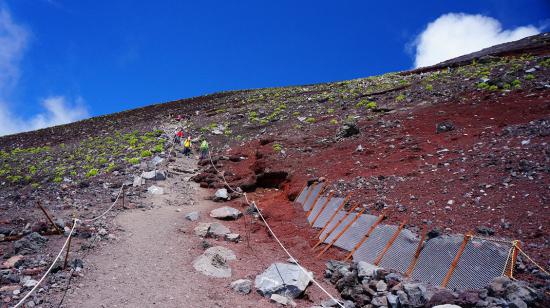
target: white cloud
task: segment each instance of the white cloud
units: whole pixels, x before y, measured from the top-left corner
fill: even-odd
[[[524,26],[509,30],[503,30],[500,22],[493,18],[481,15],[472,15],[460,13],[450,13],[441,16],[434,21],[428,24],[426,28],[415,40],[414,46],[416,50],[415,59],[415,67],[422,67],[432,65],[459,56],[480,50],[494,45],[512,41],[540,33],[539,29],[531,25]]]
[[[0,136],[19,132],[32,130],[57,125],[69,123],[90,116],[82,98],[78,97],[74,102],[70,102],[63,96],[51,96],[41,101],[43,111],[26,118],[20,116],[13,111],[15,108],[9,102],[9,94],[17,85],[20,74],[20,63],[27,48],[30,34],[29,30],[22,26],[14,22],[9,12],[6,8],[0,7]]]

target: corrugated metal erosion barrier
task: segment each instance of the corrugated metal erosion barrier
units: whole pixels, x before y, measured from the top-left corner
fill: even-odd
[[[319,229],[318,236],[319,240],[315,247],[321,255],[333,245],[350,252],[345,260],[352,258],[356,261],[365,261],[388,269],[392,269],[418,280],[453,289],[472,289],[485,287],[493,278],[500,276],[513,277],[513,266],[517,257],[519,242],[477,237],[470,233],[465,235],[447,235],[425,240],[426,228],[418,235],[405,228],[406,220],[397,226],[382,223],[384,216],[375,216],[364,213],[366,209],[355,206],[345,207],[351,197],[333,197],[332,193],[325,194],[324,183],[315,183],[309,186],[305,186],[295,201],[301,205],[311,226]]]

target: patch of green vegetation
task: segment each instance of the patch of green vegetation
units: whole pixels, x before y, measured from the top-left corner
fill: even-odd
[[[252,122],[257,122],[258,120],[258,115],[256,111],[251,111],[248,113],[249,119]]]
[[[99,170],[97,168],[93,168],[87,171],[89,172],[86,173],[86,177],[92,177],[96,176],[99,172]]]
[[[316,119],[313,117],[309,117],[305,119],[305,122],[311,124],[316,122]]]
[[[329,114],[333,114],[335,111],[336,110],[332,108],[328,108],[330,109],[327,109],[327,113]]]
[[[299,116],[300,114],[300,112],[296,111],[291,114],[294,116]]]
[[[487,89],[489,88],[489,84],[488,84],[485,82],[481,82],[477,84],[477,88],[480,89]]]
[[[492,91],[496,91],[498,90],[498,86],[496,85],[493,85],[489,86],[488,90]]]
[[[336,119],[331,119],[330,121],[330,125],[331,124],[335,125],[339,123],[338,122]]]
[[[140,154],[142,158],[150,157],[152,156],[152,152],[149,150],[142,150]]]
[[[276,143],[274,144],[273,145],[273,150],[278,153],[279,152],[283,151],[282,150],[282,146],[280,144]]]
[[[151,151],[155,153],[159,153],[163,151],[164,147],[162,144],[157,144]]]
[[[406,97],[404,94],[401,94],[397,96],[395,100],[398,102],[404,101]]]
[[[367,103],[366,108],[369,109],[373,109],[377,108],[377,103],[372,101],[371,101]]]
[[[228,128],[226,128],[223,133],[224,133],[225,136],[231,136],[232,134],[232,130]]]
[[[63,181],[63,178],[59,176],[56,176],[53,180],[54,183],[59,183]]]
[[[527,80],[534,80],[535,78],[536,77],[532,74],[528,74],[523,77]]]
[[[430,91],[434,90],[433,89],[433,85],[431,84],[429,84],[425,86],[425,90]]]
[[[512,83],[512,87],[515,89],[521,89],[521,81],[519,79],[515,79]]]
[[[539,63],[539,65],[546,67],[550,67],[550,57],[548,58],[547,58],[543,60],[542,59]]]
[[[141,160],[139,157],[133,157],[135,158],[130,158],[128,159],[128,163],[134,165],[139,164]]]
[[[258,122],[262,125],[265,125],[269,123],[269,120],[268,120],[264,118],[263,118]]]

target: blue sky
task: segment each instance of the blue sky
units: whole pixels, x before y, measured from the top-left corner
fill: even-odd
[[[61,123],[83,117],[110,113],[150,104],[225,90],[305,84],[349,79],[411,68],[419,63],[429,63],[434,44],[445,45],[426,36],[423,44],[418,43],[428,24],[449,13],[479,14],[500,23],[501,29],[494,30],[490,40],[515,37],[521,33],[506,33],[522,26],[524,31],[547,31],[550,15],[550,2],[529,0],[520,1],[242,1],[124,1],[0,0],[0,9],[10,17],[8,25],[14,25],[25,38],[8,56],[2,57],[0,46],[0,61],[11,61],[8,66],[13,72],[0,83],[0,122],[3,117],[17,120],[5,133]],[[434,26],[434,37],[449,26],[465,28],[464,15],[454,15]],[[426,48],[425,62],[419,60],[418,45]],[[478,18],[474,25],[481,24],[481,32],[491,27]],[[463,40],[476,35],[469,32]],[[0,42],[3,37],[0,20]]]

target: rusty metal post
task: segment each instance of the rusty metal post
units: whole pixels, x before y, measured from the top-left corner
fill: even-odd
[[[352,206],[348,212],[340,218],[336,224],[324,235],[322,239],[320,239],[316,245],[312,248],[313,250],[325,241],[335,230],[352,212],[353,211],[358,207],[357,203],[356,205]]]
[[[351,226],[352,224],[356,222],[359,217],[365,212],[367,208],[363,208],[360,212],[358,212],[351,222],[346,225],[342,231],[318,254],[317,258],[318,257],[319,257],[331,247]]]
[[[406,220],[404,220],[400,225],[397,230],[390,239],[384,248],[377,257],[374,262],[374,265],[378,266],[384,256],[396,239],[406,223]]]
[[[344,260],[345,261],[349,260],[353,255],[354,252],[367,240],[370,235],[375,229],[378,225],[385,217],[384,213],[383,215],[382,213],[378,218],[376,222],[369,228],[369,230],[361,240],[356,245],[350,252],[346,257]]]
[[[351,196],[351,192],[342,202],[336,210],[331,216],[325,225],[320,231],[317,235],[317,237],[320,237],[323,232],[324,232],[328,225],[330,225],[330,224],[336,216],[338,212],[342,209],[350,198]]]
[[[452,262],[448,272],[447,273],[442,282],[441,287],[445,288],[450,280],[455,269],[458,263],[461,256],[465,249],[467,244],[472,236],[472,232],[468,232],[468,233],[464,235],[463,241]]]
[[[323,213],[329,203],[331,199],[333,194],[334,194],[334,191],[331,191],[328,196],[325,202],[318,213],[317,214],[311,222],[310,225],[314,225],[314,224],[319,217],[320,217],[321,213]],[[309,218],[309,214],[307,217]]]
[[[64,270],[67,266],[70,250],[72,238],[72,234],[70,234],[68,244],[64,261],[64,265],[63,268]],[[76,225],[76,221],[74,218],[73,220],[73,226],[72,226],[73,228],[75,223]]]
[[[36,202],[38,206],[42,211],[45,215],[49,221],[54,227],[58,232],[59,234],[63,234],[63,233],[60,229],[54,222],[52,218],[46,210],[41,204],[38,200],[37,202]]]
[[[427,226],[424,226],[422,231],[420,240],[410,265],[405,273],[405,277],[410,277],[411,274],[415,267],[421,251],[423,247],[424,241],[427,234]]]

